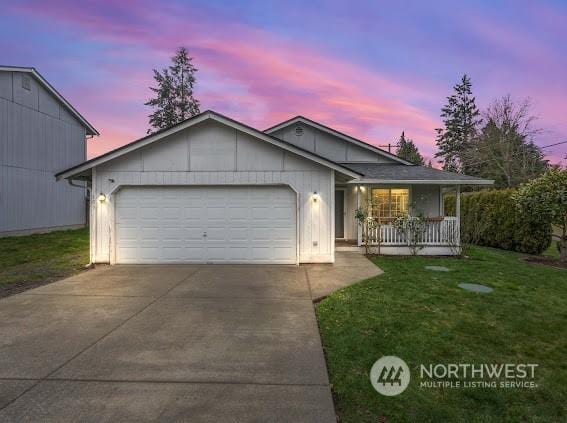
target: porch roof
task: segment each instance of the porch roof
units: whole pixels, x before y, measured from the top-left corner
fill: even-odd
[[[494,181],[451,172],[444,171],[428,167],[416,165],[411,165],[383,163],[344,163],[344,165],[356,172],[362,174],[362,178],[350,181],[350,183],[413,184],[455,185],[492,185]]]

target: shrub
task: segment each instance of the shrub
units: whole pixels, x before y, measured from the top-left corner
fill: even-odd
[[[461,239],[463,243],[470,243],[509,250],[532,254],[540,254],[549,247],[551,240],[551,225],[544,219],[531,218],[520,212],[513,198],[515,190],[507,189],[503,190],[487,190],[461,194]],[[447,215],[455,215],[455,196],[446,196],[445,201],[445,211]]]

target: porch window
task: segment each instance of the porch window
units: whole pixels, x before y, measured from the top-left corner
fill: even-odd
[[[380,218],[394,218],[408,214],[409,208],[409,189],[374,188],[371,193],[372,197],[372,216]]]

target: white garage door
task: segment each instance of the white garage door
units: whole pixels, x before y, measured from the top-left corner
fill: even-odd
[[[272,263],[291,264],[296,263],[296,194],[288,187],[130,187],[121,189],[117,194],[115,211],[116,221],[116,263],[164,263],[197,262],[226,263]]]

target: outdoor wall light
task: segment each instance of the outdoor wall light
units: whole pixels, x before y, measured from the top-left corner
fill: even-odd
[[[105,194],[101,193],[100,193],[98,197],[98,201],[103,202],[105,202],[107,198]]]
[[[318,193],[315,191],[312,196],[314,202],[317,202],[320,197]]]

